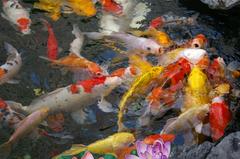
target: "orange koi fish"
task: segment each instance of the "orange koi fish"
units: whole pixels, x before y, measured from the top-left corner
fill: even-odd
[[[25,9],[22,6],[18,1],[19,0],[3,0],[3,12],[5,13],[1,13],[2,17],[7,20],[9,21],[18,27],[19,31],[24,34],[30,34],[31,32],[30,26],[31,24],[31,20],[29,14],[29,12]]]
[[[164,141],[162,142],[173,142],[175,139],[175,135],[171,134],[157,134],[148,136],[144,139],[144,143],[150,145],[152,145],[156,140],[161,139]]]
[[[101,0],[98,2],[100,2],[102,6],[104,11],[119,15],[123,13],[123,7],[119,4],[113,0]]]
[[[229,109],[227,104],[224,101],[223,97],[217,97],[212,100],[212,105],[211,103],[210,110],[209,119],[211,131],[211,136],[214,141],[216,141],[224,135],[224,131],[227,126],[231,120],[231,113]]]
[[[48,31],[48,38],[47,45],[48,49],[47,54],[49,59],[54,60],[58,59],[57,58],[58,50],[58,44],[57,40],[53,31],[53,29],[49,23],[45,20],[42,19],[43,22],[46,27],[47,27]]]

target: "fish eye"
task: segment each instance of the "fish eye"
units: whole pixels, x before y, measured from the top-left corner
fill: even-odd
[[[146,48],[148,49],[146,50],[151,51],[151,48],[149,47]]]
[[[194,44],[195,49],[196,48],[199,48],[200,47],[199,44]]]
[[[101,72],[97,72],[96,74],[97,76],[101,76],[103,74]]]

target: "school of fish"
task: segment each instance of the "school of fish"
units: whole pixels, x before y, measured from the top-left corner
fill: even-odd
[[[190,17],[181,17],[171,14],[161,15],[150,21],[148,28],[142,24],[150,10],[148,4],[137,0],[40,0],[33,4],[33,8],[44,11],[54,21],[39,19],[40,23],[48,33],[46,40],[47,48],[44,56],[39,54],[39,58],[54,67],[62,71],[69,71],[72,75],[72,82],[65,86],[48,92],[40,92],[38,97],[26,105],[7,99],[0,99],[0,129],[10,129],[14,131],[8,140],[0,144],[0,159],[7,159],[19,141],[26,137],[36,140],[42,136],[62,138],[67,136],[57,135],[64,130],[65,115],[69,114],[75,124],[93,124],[98,119],[95,114],[93,106],[97,105],[99,109],[105,113],[115,113],[116,117],[117,132],[105,138],[96,141],[87,145],[77,144],[82,141],[73,141],[74,145],[70,149],[51,157],[55,159],[95,159],[105,159],[109,157],[123,159],[138,148],[138,137],[136,132],[142,128],[148,129],[156,118],[161,119],[170,111],[177,112],[178,116],[168,119],[164,126],[159,128],[159,133],[146,136],[143,141],[144,144],[154,146],[159,140],[164,143],[173,143],[177,136],[182,135],[184,139],[184,144],[188,145],[199,144],[204,139],[214,142],[222,138],[226,128],[232,120],[232,113],[226,100],[233,88],[231,82],[227,76],[236,79],[240,77],[240,63],[234,60],[227,66],[222,58],[218,57],[211,60],[208,54],[208,41],[206,36],[202,34],[195,35],[190,39],[181,43],[175,41],[165,32],[164,27],[187,25],[197,25],[197,14]],[[99,30],[92,32],[80,30],[77,24],[72,24],[74,38],[69,45],[68,54],[63,56],[56,36],[54,32],[53,22],[60,19],[62,15],[72,13],[81,16],[92,17],[99,13]],[[90,60],[83,56],[85,38],[104,45],[116,52],[120,57],[125,56],[128,60],[128,66],[109,71],[108,67]],[[2,11],[1,16],[11,24],[20,34],[30,36],[34,31],[30,29],[32,24],[30,10],[17,0],[2,0]],[[5,63],[0,66],[0,85],[19,84],[17,77],[24,61],[17,49],[6,41],[4,47],[8,56]],[[129,116],[135,103],[141,100],[141,113],[136,121],[135,127],[129,126],[124,122]],[[124,91],[117,102],[118,108],[106,98],[120,88]],[[154,56],[158,63],[152,63],[147,57]]]

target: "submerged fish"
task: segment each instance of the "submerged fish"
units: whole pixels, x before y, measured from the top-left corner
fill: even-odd
[[[212,139],[215,141],[222,137],[224,135],[225,129],[228,125],[231,120],[231,113],[229,109],[227,104],[225,102],[223,98],[224,97],[215,97],[212,101],[212,103],[210,107],[209,122],[210,122],[211,134]]]
[[[18,127],[9,139],[8,141],[1,145],[0,146],[0,155],[1,159],[5,159],[10,154],[12,146],[15,144],[22,138],[30,133],[47,117],[49,110],[48,108],[44,107],[34,112],[28,116],[23,120],[21,122]]]
[[[29,14],[29,12],[25,9],[22,6],[18,1],[19,0],[2,0],[3,4],[3,13],[1,13],[2,17],[9,21],[13,24],[17,26],[20,32],[24,34],[30,34],[31,32],[30,26],[31,24],[31,20]]]
[[[16,129],[19,125],[19,124],[24,117],[23,115],[18,113],[12,109],[11,108],[8,104],[8,103],[1,99],[0,100],[0,127],[5,127],[13,129]]]
[[[58,51],[58,43],[54,33],[53,29],[49,23],[49,22],[43,19],[42,20],[48,31],[47,50],[48,48],[47,52],[48,58],[52,60],[56,60],[57,59]]]
[[[209,105],[205,104],[207,105],[205,105],[198,107],[194,107],[190,108],[186,111],[175,118],[169,119],[161,132],[161,134],[174,134],[183,133],[183,134],[185,141],[186,144],[192,144],[196,142],[197,142],[195,136],[194,136],[196,132],[199,133],[201,133],[202,132],[203,124],[204,119],[206,118],[209,112]],[[196,129],[195,130],[195,131],[192,130]]]
[[[89,151],[93,153],[99,154],[114,153],[128,146],[133,143],[134,143],[135,139],[134,135],[130,133],[124,132],[120,132],[122,133],[117,133],[110,136],[104,139],[100,140],[97,141],[87,146],[81,145],[73,145],[71,149],[66,151],[59,155],[53,158],[56,159],[60,159],[62,155],[63,156],[69,156],[76,155],[84,151]]]
[[[63,11],[64,12],[66,6],[68,11],[70,8],[74,13],[80,16],[84,16],[91,17],[95,15],[97,11],[95,7],[95,5],[93,1],[91,0],[64,0],[64,4]]]
[[[18,83],[18,81],[13,79],[13,78],[19,71],[22,65],[22,60],[21,56],[18,52],[13,46],[8,43],[4,43],[5,48],[9,55],[7,59],[6,63],[0,66],[0,85],[6,83],[14,83],[12,84]]]
[[[113,0],[99,0],[99,1],[101,4],[104,11],[109,12],[114,14],[119,15],[123,13],[123,7],[119,4]]]
[[[62,0],[39,0],[39,2],[35,2],[33,6],[34,8],[46,11],[51,18],[51,19],[55,21],[59,19],[61,15],[61,12]]]
[[[112,90],[118,86],[122,83],[122,79],[118,77],[112,77],[104,76],[89,79],[88,80],[80,81],[75,84],[70,85],[66,87],[59,88],[52,92],[46,94],[32,101],[29,106],[23,107],[23,108],[27,113],[31,113],[44,107],[49,108],[49,112],[52,113],[63,111],[71,112],[71,116],[77,123],[81,124],[94,121],[93,111],[84,109],[93,104],[99,100],[100,100],[98,104],[99,108],[105,112],[109,112],[113,111],[112,105],[105,100],[104,97],[110,94]],[[87,117],[92,117],[88,120]]]
[[[153,67],[149,70],[148,71],[141,74],[133,81],[128,91],[124,93],[121,100],[119,104],[118,121],[118,131],[122,131],[124,129],[123,120],[124,111],[125,111],[127,104],[129,104],[129,100],[132,99],[133,99],[134,96],[141,94],[145,94],[150,83],[157,79],[160,74],[163,70],[163,67],[157,66],[155,67]]]

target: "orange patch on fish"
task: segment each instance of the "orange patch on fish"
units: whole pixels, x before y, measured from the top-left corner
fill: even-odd
[[[132,151],[136,149],[136,146],[132,146],[130,147],[126,147],[116,152],[117,158],[120,159],[125,159],[126,155],[129,155]]]
[[[21,18],[17,20],[17,22],[19,25],[18,26],[21,31],[28,29],[29,23],[30,25],[30,20],[26,18]]]
[[[72,93],[73,94],[77,94],[79,90],[78,89],[76,84],[72,84],[70,87],[70,89]]]
[[[7,107],[7,105],[5,101],[1,99],[0,100],[0,109],[6,109]]]
[[[173,142],[175,139],[175,135],[171,134],[154,134],[156,135],[151,135],[145,138],[144,141],[145,144],[152,145],[156,140],[161,139],[164,141],[162,142]]]
[[[0,78],[6,74],[6,71],[4,69],[0,68]]]
[[[110,12],[116,14],[122,14],[123,8],[122,6],[113,0],[100,0],[101,5],[102,3],[103,10],[108,11],[106,12]]]
[[[76,84],[78,84],[82,86],[83,87],[85,92],[87,93],[91,93],[92,92],[92,88],[97,85],[102,84],[105,82],[106,78],[105,76],[101,77],[98,77],[87,80],[81,81]]]
[[[156,29],[157,27],[161,27],[162,26],[164,22],[162,18],[163,17],[158,17],[154,19],[150,22],[150,29],[151,27]]]

